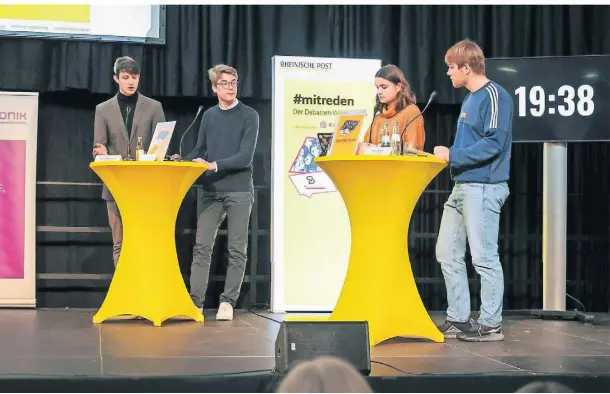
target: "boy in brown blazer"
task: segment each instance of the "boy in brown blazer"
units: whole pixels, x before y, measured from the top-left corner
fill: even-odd
[[[118,84],[119,92],[110,99],[96,106],[94,129],[94,146],[92,154],[94,158],[98,155],[121,155],[123,159],[135,159],[135,154],[138,137],[142,137],[144,149],[148,150],[156,124],[165,121],[165,116],[161,103],[142,94],[137,91],[139,83],[140,67],[134,59],[125,56],[117,59],[114,65],[114,81]],[[102,198],[106,201],[113,242],[113,255],[114,265],[117,266],[122,244],[123,232],[121,219],[117,204],[105,184],[102,191]]]

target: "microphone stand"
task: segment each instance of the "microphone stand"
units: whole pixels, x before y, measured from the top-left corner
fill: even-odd
[[[197,113],[195,117],[184,133],[182,134],[179,145],[179,159],[177,159],[181,161],[183,160],[182,153],[182,148],[183,140],[186,135],[194,124],[197,119],[203,108],[203,106],[200,106]]]
[[[401,155],[404,155],[404,135],[407,129],[418,117],[422,116],[430,104],[438,93],[435,91],[433,91],[430,96],[428,101],[426,105],[422,111],[410,121],[407,124],[404,128],[401,134],[400,144],[401,148]]]

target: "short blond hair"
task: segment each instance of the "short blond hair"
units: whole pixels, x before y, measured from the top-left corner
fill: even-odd
[[[234,75],[237,80],[238,76],[236,69],[230,66],[223,64],[218,64],[208,70],[209,78],[213,86],[215,86],[222,73],[231,74],[229,75]]]
[[[466,39],[455,44],[446,52],[445,61],[447,64],[456,63],[460,68],[467,64],[476,74],[483,75],[485,74],[485,58],[482,50],[476,43],[470,40]]]

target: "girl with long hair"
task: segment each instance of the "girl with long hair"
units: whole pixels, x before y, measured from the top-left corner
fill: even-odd
[[[418,106],[413,92],[403,73],[397,66],[390,64],[379,69],[375,76],[375,84],[377,89],[375,115],[373,120],[363,139],[363,145],[369,144],[378,145],[381,141],[381,131],[385,123],[387,123],[389,132],[392,133],[394,121],[398,121],[399,134],[403,135],[402,142],[403,146],[418,150],[423,150],[425,139],[424,121]]]

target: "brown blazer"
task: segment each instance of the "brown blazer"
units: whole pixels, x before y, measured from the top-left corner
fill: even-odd
[[[165,116],[161,103],[139,93],[134,112],[131,133],[131,137],[128,143],[128,138],[124,121],[121,114],[117,96],[115,96],[108,100],[96,106],[94,126],[94,138],[93,145],[98,144],[104,145],[107,149],[109,155],[121,155],[125,160],[128,155],[127,147],[129,143],[131,157],[135,159],[135,154],[137,142],[137,137],[142,137],[143,141],[144,149],[148,150],[156,124],[161,122],[165,122]],[[102,198],[107,201],[115,201],[105,185],[104,184],[102,194]]]

